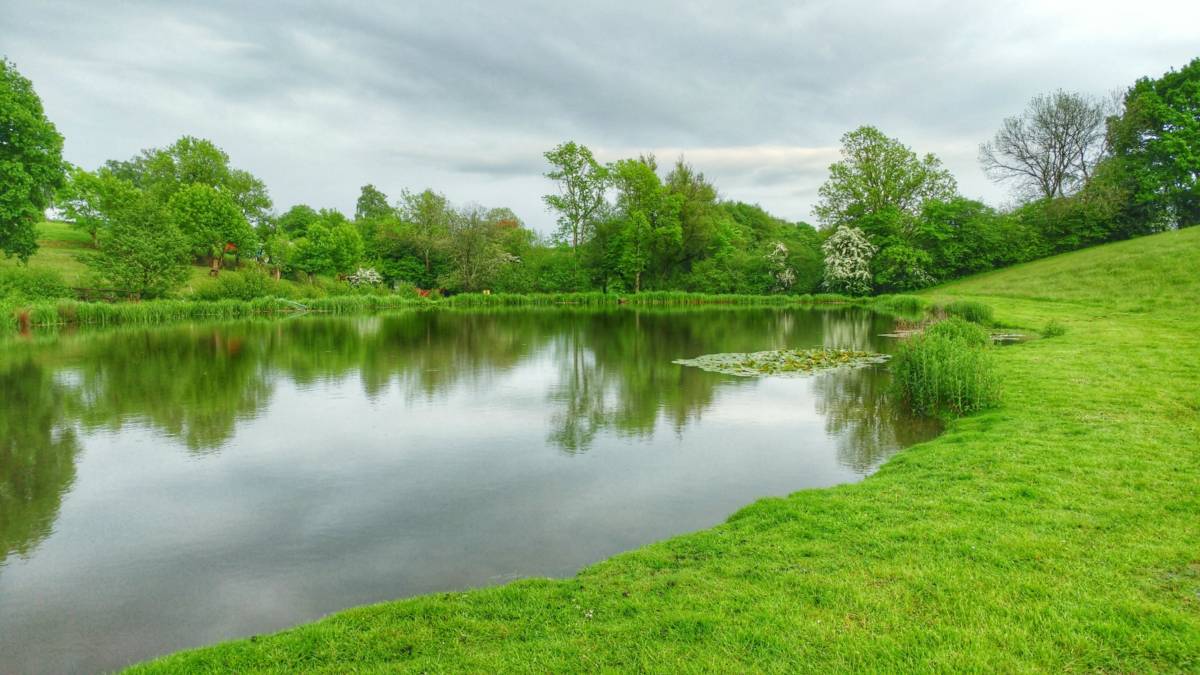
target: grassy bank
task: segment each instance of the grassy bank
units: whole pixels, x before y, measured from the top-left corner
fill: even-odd
[[[1053,322],[1066,333],[998,350],[997,362],[1005,393],[1001,407],[951,423],[943,437],[904,451],[863,483],[760,500],[715,528],[649,546],[589,567],[570,580],[526,580],[495,588],[430,596],[354,609],[278,634],[174,655],[136,668],[142,672],[360,670],[461,671],[692,670],[845,671],[979,670],[984,671],[1197,671],[1200,665],[1200,317],[1194,300],[1200,293],[1200,227],[1074,253],[934,289],[928,298],[981,300],[994,307],[997,321],[1034,332]]]

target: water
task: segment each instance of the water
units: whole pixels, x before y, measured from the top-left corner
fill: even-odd
[[[889,350],[889,321],[861,310],[710,309],[681,311],[617,310],[590,311],[420,312],[360,318],[321,318],[95,331],[0,344],[0,673],[107,670],[170,651],[288,627],[345,607],[424,593],[502,583],[522,576],[568,576],[587,564],[665,537],[712,526],[756,498],[858,480],[898,449],[936,433],[932,425],[892,413],[885,400],[886,370],[878,367],[795,379],[744,379],[671,364],[672,360],[706,353],[820,346]]]

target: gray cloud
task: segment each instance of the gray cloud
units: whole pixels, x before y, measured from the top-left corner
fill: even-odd
[[[936,152],[955,173],[965,194],[1000,202],[1006,193],[987,182],[976,165],[976,145],[1036,93],[1060,87],[1100,94],[1193,59],[1200,7],[1160,0],[1137,4],[1067,2],[811,3],[611,2],[593,4],[532,2],[291,3],[287,5],[217,1],[183,7],[175,2],[0,2],[5,52],[36,85],[67,141],[67,158],[86,167],[166,143],[185,133],[210,137],[228,151],[236,163],[266,179],[281,209],[297,202],[351,209],[359,186],[370,181],[394,196],[403,188],[439,188],[456,201],[509,205],[533,225],[546,230],[553,221],[540,204],[543,151],[566,138],[586,143],[606,159],[653,150],[666,163],[682,152],[730,198],[755,200],[787,219],[806,219],[842,132],[871,123],[922,152]]]

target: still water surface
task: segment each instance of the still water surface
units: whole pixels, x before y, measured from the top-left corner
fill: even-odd
[[[806,379],[745,379],[674,365],[673,360],[707,353],[819,346],[890,350],[888,319],[860,310],[712,309],[680,311],[616,310],[591,311],[414,312],[385,316],[207,324],[96,332],[0,343],[0,673],[107,670],[173,650],[292,626],[349,606],[424,593],[501,583],[518,577],[570,575],[585,565],[652,541],[713,525],[756,498],[858,480],[898,449],[937,433],[932,425],[895,414],[885,402],[886,368],[831,372]]]

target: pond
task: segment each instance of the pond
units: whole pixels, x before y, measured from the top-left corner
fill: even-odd
[[[891,320],[862,310],[700,308],[673,310],[599,310],[422,311],[353,318],[318,317],[93,331],[0,343],[0,672],[90,671],[115,668],[170,651],[288,627],[346,607],[425,593],[489,585],[529,576],[568,576],[589,563],[663,538],[715,525],[756,498],[859,480],[898,449],[936,434],[935,425],[898,414],[887,405],[885,366],[827,372],[806,378],[741,378],[673,364],[673,360],[711,353],[826,346],[888,352]]]

